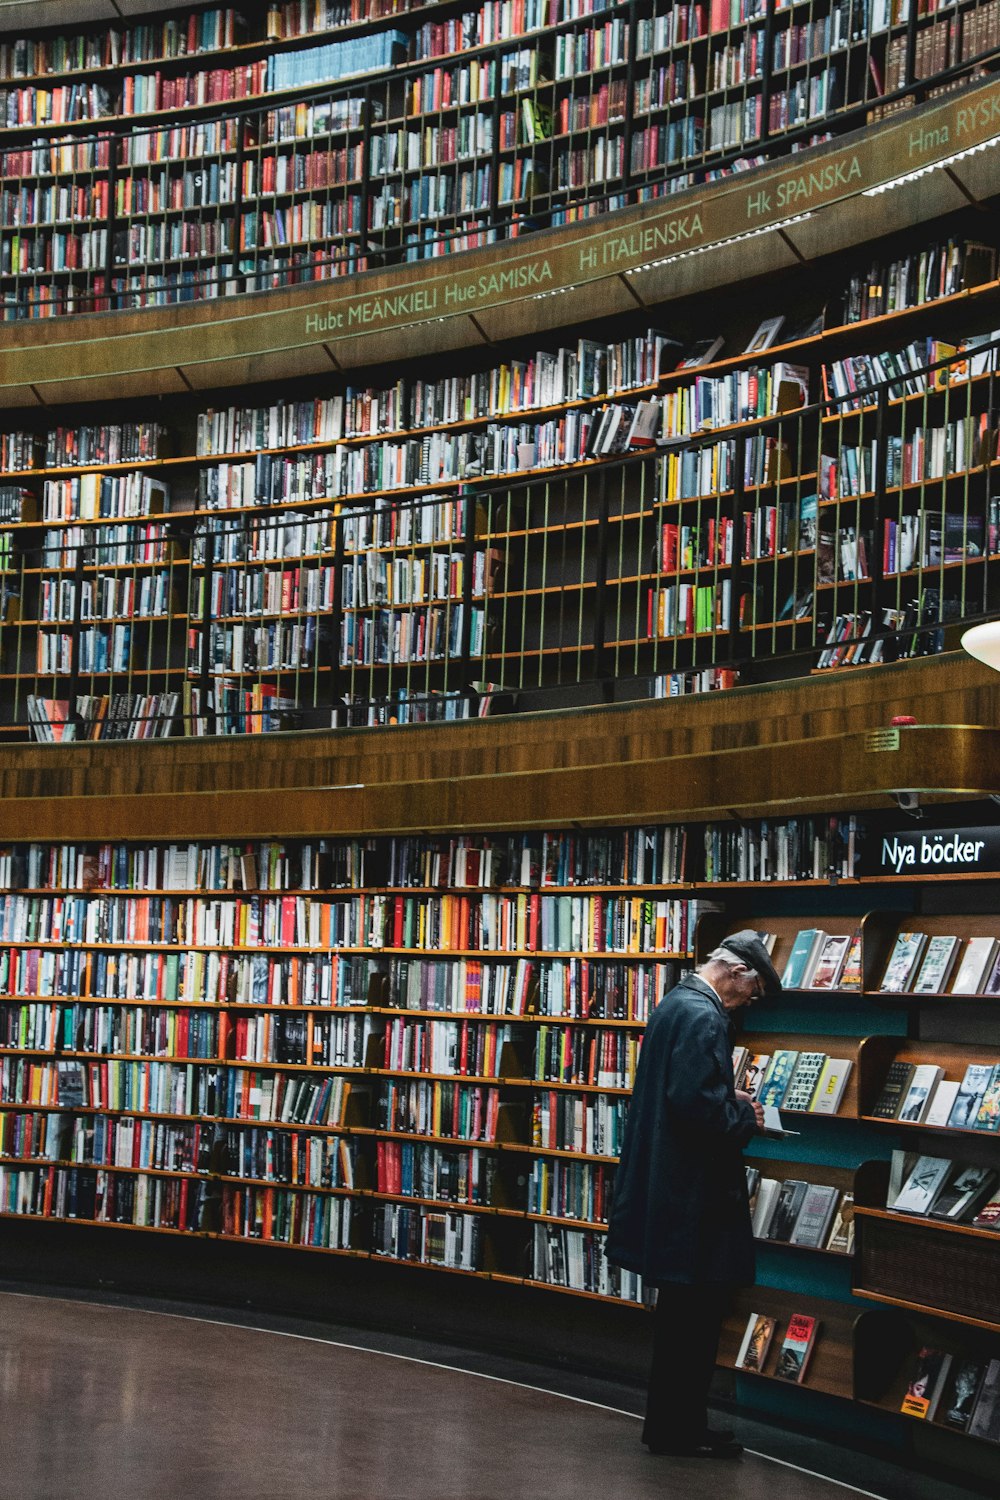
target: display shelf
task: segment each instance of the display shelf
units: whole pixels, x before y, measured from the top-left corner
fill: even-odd
[[[807,1292],[799,1293],[760,1286],[741,1290],[736,1295],[734,1311],[724,1321],[718,1363],[724,1369],[735,1370],[738,1376],[767,1381],[778,1381],[775,1372],[780,1345],[791,1316],[801,1314],[817,1318],[820,1327],[801,1388],[847,1399],[852,1398],[853,1328],[857,1311],[848,1304],[817,1298]],[[736,1358],[751,1312],[773,1316],[778,1323],[762,1372],[746,1372],[736,1366]],[[779,1381],[785,1386],[793,1382]]]

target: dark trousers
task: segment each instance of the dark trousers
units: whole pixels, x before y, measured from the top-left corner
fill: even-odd
[[[716,1360],[722,1324],[733,1293],[729,1285],[661,1283],[654,1315],[654,1339],[642,1441],[654,1447],[696,1442],[707,1426],[707,1398]]]

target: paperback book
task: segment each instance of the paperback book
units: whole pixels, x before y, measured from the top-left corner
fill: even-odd
[[[821,990],[832,990],[838,987],[842,972],[852,941],[851,935],[829,935],[824,943],[814,968],[810,982],[810,988]]]
[[[826,1057],[810,1106],[810,1112],[828,1115],[835,1115],[839,1109],[852,1067],[852,1060]]]
[[[927,943],[927,935],[919,932],[901,932],[897,937],[880,988],[881,993],[903,993],[909,989]]]
[[[892,1211],[926,1216],[953,1166],[950,1159],[922,1155],[918,1159],[898,1196],[891,1205]]]
[[[789,1322],[788,1329],[780,1347],[775,1373],[778,1378],[798,1383],[803,1381],[818,1332],[818,1320],[810,1315],[793,1314]]]
[[[950,1367],[951,1356],[943,1351],[925,1345],[920,1350],[910,1376],[908,1387],[900,1407],[902,1413],[921,1420],[933,1420]]]
[[[928,1109],[934,1092],[943,1075],[943,1069],[939,1066],[931,1064],[921,1064],[914,1067],[907,1091],[900,1106],[897,1117],[901,1121],[918,1124],[924,1117]]]
[[[960,946],[958,936],[933,935],[929,938],[921,965],[913,986],[913,992],[923,994],[941,994],[945,992]]]
[[[970,995],[978,993],[993,965],[1000,950],[1000,944],[995,938],[983,937],[969,938],[951,988],[951,993],[958,995]]]
[[[751,1313],[744,1334],[735,1362],[737,1368],[758,1373],[762,1372],[777,1324],[775,1318],[759,1313]]]
[[[969,1064],[960,1085],[948,1122],[949,1129],[974,1129],[980,1105],[994,1070],[990,1064],[974,1064]]]

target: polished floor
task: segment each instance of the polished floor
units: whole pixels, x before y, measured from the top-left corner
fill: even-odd
[[[628,1412],[459,1368],[308,1336],[147,1309],[5,1292],[0,1297],[0,1495],[3,1500],[335,1500],[597,1500],[674,1496],[681,1500],[716,1500],[721,1490],[739,1500],[843,1500],[862,1491],[750,1452],[737,1463],[654,1459],[639,1446],[639,1420]]]

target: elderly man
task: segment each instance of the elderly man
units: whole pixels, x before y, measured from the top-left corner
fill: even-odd
[[[756,931],[735,932],[656,1006],[645,1032],[615,1185],[606,1248],[608,1259],[639,1273],[658,1290],[643,1442],[656,1454],[736,1458],[742,1451],[729,1432],[712,1432],[707,1425],[707,1400],[723,1319],[734,1288],[754,1283],[754,1245],[741,1149],[763,1125],[762,1106],[733,1086],[731,1013],[760,996],[780,993],[781,982]]]

